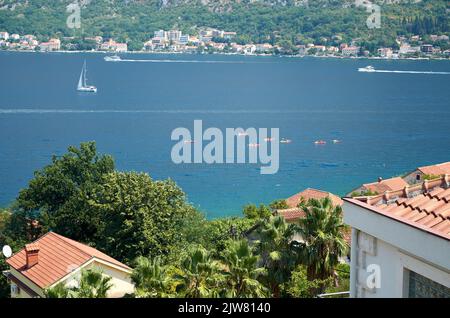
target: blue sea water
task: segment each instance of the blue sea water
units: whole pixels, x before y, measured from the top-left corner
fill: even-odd
[[[49,163],[53,154],[63,154],[69,145],[76,145],[83,141],[96,140],[100,152],[113,154],[119,170],[147,171],[154,179],[172,178],[185,190],[190,201],[212,218],[239,214],[245,203],[267,203],[275,199],[287,197],[307,187],[319,188],[342,195],[364,182],[374,181],[380,176],[387,178],[412,170],[416,167],[450,160],[450,74],[362,73],[356,69],[372,64],[376,69],[390,70],[450,72],[450,61],[385,61],[381,60],[257,57],[205,55],[123,55],[125,59],[153,60],[145,62],[105,62],[102,54],[43,54],[2,52],[0,56],[0,206],[8,205],[33,176],[33,172]],[[172,130],[178,127],[192,128],[195,119],[202,119],[204,127],[233,128],[237,127],[280,128],[280,136],[292,139],[293,143],[280,145],[280,171],[274,175],[260,175],[260,165],[175,165],[169,156],[174,143],[170,139]],[[98,87],[98,94],[79,94],[75,89],[84,58],[88,66],[88,81]],[[329,141],[327,145],[317,147],[313,142],[320,139]],[[342,140],[340,144],[330,143],[334,139]]]

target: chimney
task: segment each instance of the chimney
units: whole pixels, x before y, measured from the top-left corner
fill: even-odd
[[[423,187],[424,192],[428,192],[429,190],[429,180],[424,180],[422,187]]]
[[[30,268],[35,265],[38,264],[39,246],[37,243],[30,243],[32,244],[28,244],[25,246],[26,258],[26,267],[29,268]]]
[[[382,177],[378,177],[378,183],[380,183],[384,180],[383,179]]]

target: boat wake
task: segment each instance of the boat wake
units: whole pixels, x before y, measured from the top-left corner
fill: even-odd
[[[250,64],[265,63],[269,63],[271,62],[239,61],[231,61],[209,60],[181,60],[161,59],[122,59],[115,61],[115,63],[124,62],[148,63],[190,63],[211,64]]]
[[[443,75],[450,75],[450,72],[444,72],[426,71],[411,71],[393,70],[371,70],[370,73],[389,73],[408,74],[424,74]]]

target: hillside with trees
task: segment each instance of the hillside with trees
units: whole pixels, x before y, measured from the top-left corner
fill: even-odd
[[[449,2],[441,0],[404,1],[377,1],[381,9],[381,28],[368,29],[366,21],[370,14],[365,7],[357,6],[354,1],[344,0],[297,1],[291,0],[262,0],[258,1],[242,0],[201,1],[189,0],[89,0],[81,1],[81,29],[69,29],[66,25],[67,14],[66,6],[74,1],[67,0],[36,0],[32,1],[18,0],[0,0],[0,30],[21,34],[35,34],[41,41],[53,37],[71,37],[82,38],[100,35],[104,38],[113,38],[122,42],[127,42],[132,49],[140,49],[143,43],[151,37],[154,31],[161,29],[178,29],[187,34],[196,34],[201,27],[208,27],[237,32],[237,43],[263,43],[280,44],[284,46],[313,43],[320,44],[335,45],[336,39],[349,43],[353,40],[368,50],[382,46],[396,47],[395,37],[402,36],[440,34],[449,34],[450,29],[448,16]]]

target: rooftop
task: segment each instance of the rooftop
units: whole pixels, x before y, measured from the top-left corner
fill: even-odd
[[[27,244],[25,248],[21,250],[6,260],[9,265],[41,288],[46,288],[57,282],[75,269],[80,267],[91,260],[96,259],[103,261],[122,268],[126,270],[131,270],[128,266],[101,252],[93,248],[55,233],[49,232],[31,244]],[[39,250],[37,264],[27,268],[26,251],[35,251]]]
[[[407,186],[409,184],[400,177],[395,177],[389,179],[381,180],[376,182],[365,184],[363,184],[363,187],[370,191],[378,193],[378,194],[383,193],[386,191],[395,191],[400,190]]]
[[[322,199],[328,197],[331,199],[333,204],[336,205],[342,205],[343,201],[337,196],[329,192],[324,191],[310,188],[307,188],[307,189],[290,197],[290,198],[286,199],[286,202],[290,209],[297,208],[299,203],[303,200],[307,201],[310,199]]]
[[[290,209],[285,209],[277,210],[276,213],[284,218],[287,222],[291,222],[296,220],[305,216],[305,212],[302,209],[298,208],[288,208]]]
[[[421,167],[418,168],[418,170],[427,175],[434,175],[438,176],[441,175],[450,174],[450,162],[446,162],[444,163]]]
[[[444,238],[450,241],[450,175],[447,174],[439,178],[432,180],[426,180],[422,183],[405,187],[401,190],[393,191],[386,191],[379,195],[375,196],[351,198],[345,198],[344,200],[393,219]]]

